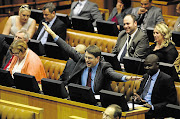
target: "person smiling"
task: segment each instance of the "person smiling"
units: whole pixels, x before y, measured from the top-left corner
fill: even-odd
[[[68,83],[74,83],[79,84],[83,86],[87,86],[91,87],[93,92],[96,93],[98,93],[101,89],[110,90],[111,88],[111,86],[110,85],[112,80],[115,81],[120,82],[124,81],[132,80],[136,79],[136,77],[126,76],[120,73],[115,72],[112,67],[110,63],[104,61],[101,56],[101,52],[100,48],[95,45],[92,45],[88,47],[87,48],[84,55],[82,55],[74,49],[68,44],[60,37],[55,34],[48,26],[46,23],[43,23],[44,27],[45,25],[45,30],[52,36],[57,45],[61,48],[76,62],[77,62],[75,67],[73,68],[71,73],[67,80],[68,80]]]
[[[6,23],[5,27],[2,33],[3,34],[8,35],[12,34],[11,35],[15,36],[16,32],[22,29],[22,28],[27,30],[28,34],[29,32],[29,37],[32,38],[35,32],[36,22],[34,19],[30,18],[31,13],[31,9],[30,9],[29,5],[22,5],[19,9],[19,14],[18,16],[14,15],[16,16],[11,16]]]
[[[149,46],[148,38],[146,34],[141,31],[141,30],[137,28],[137,23],[135,15],[129,14],[125,16],[123,21],[124,25],[124,30],[119,33],[117,42],[112,52],[117,55],[117,57],[118,61],[122,62],[124,56],[134,57],[141,58],[145,58],[147,53],[146,51]]]
[[[162,62],[170,63],[173,64],[178,55],[178,53],[176,49],[174,44],[176,44],[172,41],[171,37],[171,33],[170,30],[166,24],[164,23],[160,23],[156,25],[153,32],[154,38],[156,43],[150,46],[149,50],[150,54],[155,54],[159,57],[159,61]]]

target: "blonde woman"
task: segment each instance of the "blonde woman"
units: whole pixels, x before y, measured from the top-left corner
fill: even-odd
[[[21,40],[14,40],[12,44],[10,45],[9,49],[12,55],[14,55],[14,57],[10,65],[9,71],[10,71],[12,75],[16,72],[29,75],[35,76],[36,79],[39,84],[42,78],[46,78],[46,74],[44,68],[44,67],[39,57],[33,51],[29,49],[26,42]]]
[[[36,21],[34,19],[30,18],[31,10],[29,6],[30,5],[22,5],[19,9],[19,14],[18,16],[16,15],[9,17],[8,21],[7,21],[2,34],[9,35],[13,35],[13,36],[15,35],[17,31],[21,30],[23,28],[27,30],[29,34],[30,38],[32,38],[35,32]]]
[[[170,30],[166,24],[164,23],[160,23],[156,25],[154,29],[153,36],[154,34],[155,44],[151,45],[150,48],[150,54],[156,54],[159,58],[160,62],[164,62],[173,64],[178,55],[178,53],[175,47],[174,43],[171,39],[171,35]]]

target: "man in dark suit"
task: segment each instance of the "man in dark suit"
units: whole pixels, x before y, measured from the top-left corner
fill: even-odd
[[[141,30],[137,28],[137,24],[136,17],[133,15],[129,14],[125,16],[123,21],[124,23],[124,30],[119,33],[117,42],[112,52],[115,54],[117,54],[117,57],[118,61],[122,62],[124,56],[134,57],[139,58],[145,58],[147,54],[147,52],[146,51],[149,46],[148,38],[146,34],[141,31]]]
[[[41,41],[40,50],[40,54],[44,54],[44,47],[43,45],[47,42],[52,42],[54,41],[52,37],[46,32],[45,33],[44,26],[43,27],[42,22],[46,22],[50,28],[64,40],[66,39],[66,26],[58,17],[57,19],[56,12],[56,8],[54,4],[52,3],[48,3],[44,5],[43,10],[43,15],[44,19],[40,22],[38,29],[35,34],[34,33],[33,39],[36,39]]]
[[[98,20],[102,20],[102,16],[98,8],[98,5],[95,3],[91,2],[87,0],[81,0],[77,1],[74,1],[71,6],[71,8],[70,17],[75,16],[79,16],[89,18],[93,21],[93,26],[96,26],[96,21]]]
[[[147,72],[147,73],[143,75],[144,80],[141,82],[139,90],[134,94],[135,96],[135,102],[141,103],[145,105],[143,106],[150,108],[150,109],[146,114],[146,119],[156,118],[160,117],[164,117],[168,116],[168,112],[166,106],[167,103],[176,104],[177,102],[177,95],[174,83],[174,80],[168,75],[160,71],[159,68],[158,60],[159,60],[158,56],[154,54],[151,54],[147,56],[144,63],[144,67]]]
[[[126,81],[132,79],[134,80],[135,76],[134,78],[130,76],[126,76],[120,73],[115,72],[110,64],[111,63],[106,62],[101,60],[101,50],[95,45],[89,46],[86,50],[85,54],[83,55],[82,55],[65,42],[63,39],[58,36],[48,27],[46,23],[43,23],[43,26],[44,24],[46,28],[45,29],[54,39],[58,46],[65,50],[68,55],[76,62],[76,65],[74,69],[69,69],[72,70],[72,71],[69,77],[68,78],[68,83],[73,83],[80,84],[80,85],[92,87],[92,91],[95,93],[98,93],[101,89],[105,89],[107,90],[111,88],[110,84],[112,80],[117,81]]]

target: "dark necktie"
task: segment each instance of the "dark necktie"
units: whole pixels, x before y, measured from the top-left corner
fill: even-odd
[[[138,25],[141,25],[142,24],[146,13],[142,14],[140,18],[137,22]]]
[[[121,63],[123,61],[123,57],[124,57],[127,51],[127,46],[131,38],[131,36],[129,34],[128,42],[125,42],[125,46],[121,55],[120,59]]]
[[[87,85],[89,87],[91,87],[91,74],[92,68],[89,68],[88,72]]]
[[[151,82],[151,81],[152,80],[150,76],[149,79],[148,78],[147,83],[144,88],[142,95],[141,95],[143,99],[144,99],[144,98],[147,94],[148,93]]]
[[[45,29],[42,30],[44,30],[40,36],[38,40],[41,41],[41,39],[44,35],[45,31]],[[44,22],[48,25],[50,23],[48,22]]]

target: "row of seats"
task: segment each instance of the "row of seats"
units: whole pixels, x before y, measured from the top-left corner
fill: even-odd
[[[43,119],[43,108],[40,108],[26,105],[17,103],[4,100],[0,100],[0,119]]]

